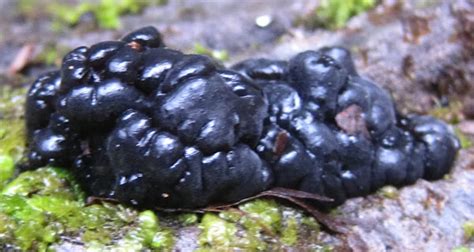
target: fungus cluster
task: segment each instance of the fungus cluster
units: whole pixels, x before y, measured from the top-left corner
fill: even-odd
[[[167,48],[155,27],[145,27],[129,34],[119,41],[108,41],[74,49],[65,56],[60,70],[41,75],[34,83],[28,93],[26,108],[26,121],[29,150],[27,165],[30,169],[54,164],[71,170],[88,195],[115,199],[126,204],[175,208],[195,208],[217,203],[234,202],[274,187],[283,187],[323,195],[334,199],[333,206],[342,203],[347,198],[366,195],[385,185],[400,186],[413,183],[420,178],[439,179],[450,170],[459,147],[458,141],[448,125],[429,116],[412,115],[404,116],[398,113],[388,93],[357,73],[349,53],[345,48],[333,47],[299,53],[288,61],[250,58],[227,69],[207,56],[186,54]]]

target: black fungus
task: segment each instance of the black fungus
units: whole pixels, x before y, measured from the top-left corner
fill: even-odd
[[[142,68],[139,73],[138,80],[135,84],[138,88],[145,92],[149,93],[158,89],[160,84],[162,83],[166,75],[167,71],[173,67],[174,63],[179,61],[182,57],[183,54],[177,51],[171,50],[170,49],[154,48],[155,49],[150,49],[142,53]]]
[[[61,79],[59,71],[56,71],[48,73],[41,76],[34,82],[29,90],[26,105],[25,112],[27,120],[26,119],[27,138],[31,139],[35,130],[43,128],[48,125],[50,116],[55,110],[55,105],[57,98]]]
[[[62,166],[69,166],[76,155],[77,156],[80,152],[80,144],[78,136],[71,128],[71,122],[64,116],[55,113],[50,116],[50,121],[48,127],[36,130],[30,140],[31,150],[28,155],[29,162],[34,166],[43,166],[48,164]]]
[[[348,76],[347,71],[332,58],[316,51],[307,51],[297,55],[289,61],[289,75],[290,83],[297,91],[304,101],[307,108],[318,120],[328,120],[336,115],[337,99],[340,90],[346,86]]]
[[[145,46],[151,48],[165,47],[163,40],[162,42],[161,34],[152,26],[147,26],[134,31],[122,38],[122,41],[130,43],[135,42],[141,45],[141,46]]]
[[[282,80],[287,77],[288,69],[288,63],[285,61],[278,61],[261,58],[259,59],[249,59],[241,62],[233,66],[233,69],[248,77],[252,79],[259,80]]]
[[[117,50],[115,54],[111,55],[107,62],[105,63],[106,67],[105,68],[106,78],[118,78],[124,82],[132,84],[136,81],[140,65],[141,55],[137,50],[129,46],[125,46],[118,50]]]
[[[212,204],[234,202],[275,187],[284,187],[322,195],[335,199],[331,204],[316,202],[317,206],[336,206],[351,197],[364,196],[385,185],[401,186],[414,183],[418,179],[439,179],[450,170],[459,148],[458,140],[448,125],[432,117],[415,115],[403,116],[398,113],[389,94],[372,82],[358,75],[348,50],[341,47],[327,47],[320,50],[300,53],[288,61],[250,58],[228,69],[206,56],[185,54],[165,47],[158,31],[152,27],[145,27],[129,34],[120,41],[106,41],[88,47],[79,47],[65,56],[60,70],[40,76],[28,93],[26,105],[26,121],[29,150],[27,166],[35,168],[49,164],[71,169],[86,192],[91,196],[115,199],[123,203],[146,207],[196,208]]]
[[[130,108],[140,108],[144,106],[144,97],[137,89],[116,79],[109,79],[94,85],[88,85],[84,84],[76,86],[63,95],[58,97],[56,109],[60,114],[68,118],[73,123],[73,127],[85,130],[91,133],[95,130],[106,128],[113,124],[119,115],[126,110]]]
[[[117,41],[104,41],[106,42],[101,42],[91,46],[88,52],[88,58],[90,66],[100,70],[103,68],[107,60],[112,56],[120,49],[125,46],[125,42]]]
[[[86,81],[90,75],[90,71],[88,59],[87,55],[88,51],[87,47],[82,46],[75,49],[70,52],[63,58],[63,62],[61,68],[61,80],[60,91],[65,92],[77,85],[81,84]]]

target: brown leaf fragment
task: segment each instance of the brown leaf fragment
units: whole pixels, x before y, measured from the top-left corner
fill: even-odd
[[[218,204],[199,209],[169,208],[164,208],[156,207],[153,209],[165,212],[190,212],[195,213],[216,212],[220,212],[234,209],[235,206],[254,199],[265,197],[271,197],[285,200],[301,208],[306,212],[311,215],[331,232],[344,234],[349,232],[347,226],[352,223],[349,219],[336,218],[321,212],[310,204],[306,203],[303,199],[310,199],[322,201],[332,201],[332,199],[319,195],[286,188],[273,188],[273,189],[266,191],[254,196],[246,198],[237,202],[226,204]]]
[[[119,204],[119,201],[115,199],[111,198],[98,197],[94,196],[90,196],[86,198],[86,204],[87,206],[95,204],[98,204],[104,202],[116,204]]]
[[[276,187],[262,193],[264,195],[275,196],[277,197],[281,195],[283,196],[292,197],[300,199],[309,199],[321,201],[331,202],[334,200],[333,199],[323,196],[316,194],[306,192],[287,188]]]
[[[314,207],[301,200],[291,197],[283,197],[288,201],[300,207],[305,211],[311,215],[320,223],[328,229],[328,231],[341,234],[348,234],[349,230],[348,226],[351,221],[347,219],[339,217],[333,217],[320,211]]]
[[[20,49],[11,63],[8,69],[8,74],[10,75],[14,75],[22,71],[31,61],[33,57],[34,49],[34,45],[31,43],[27,43],[29,44],[26,44]]]

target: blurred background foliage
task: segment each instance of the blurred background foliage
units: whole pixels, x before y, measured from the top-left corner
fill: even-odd
[[[20,14],[27,18],[36,18],[43,15],[47,15],[54,21],[53,28],[57,30],[63,29],[68,26],[73,26],[79,23],[82,19],[93,18],[99,28],[108,29],[115,29],[120,27],[120,16],[127,14],[135,14],[139,13],[149,6],[163,5],[172,0],[100,0],[94,1],[52,0],[47,1],[41,0],[18,0],[18,9]],[[310,27],[320,27],[332,29],[342,28],[348,19],[373,7],[377,4],[377,0],[323,0],[314,2],[318,3],[312,14],[299,21]]]
[[[160,5],[165,4],[168,0],[108,0],[86,1],[78,1],[80,2],[55,0],[49,2],[46,6],[42,6],[42,1],[30,0],[19,0],[18,3],[19,12],[26,17],[34,18],[41,14],[50,16],[54,22],[52,27],[57,30],[63,29],[67,26],[75,26],[82,18],[93,17],[97,23],[98,27],[105,29],[115,29],[120,27],[120,16],[126,14],[136,14],[140,12],[145,8],[152,5]]]

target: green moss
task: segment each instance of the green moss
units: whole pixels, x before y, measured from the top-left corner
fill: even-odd
[[[7,85],[0,85],[0,156],[4,156],[4,163],[6,159],[13,159],[15,162],[19,160],[23,154],[25,143],[24,121],[20,118],[23,114],[23,106],[25,98],[26,89],[22,88],[18,89],[14,89]],[[4,167],[0,167],[0,169],[9,169]],[[0,182],[2,179],[2,175],[0,175]]]
[[[282,217],[280,209],[278,204],[273,200],[259,200],[261,199],[245,203],[239,206],[239,209],[247,213],[247,214],[243,220],[248,220],[254,226],[256,224],[264,227],[270,230],[275,233],[276,233],[281,225]]]
[[[429,112],[429,114],[435,117],[445,121],[452,124],[458,124],[462,119],[462,115],[463,103],[459,101],[451,101],[447,107],[439,106],[433,109]]]
[[[456,135],[458,138],[460,142],[461,146],[461,148],[466,149],[470,148],[472,145],[472,141],[464,134],[457,128],[454,129]]]
[[[293,216],[292,216],[287,219],[286,224],[282,230],[281,235],[281,239],[284,244],[289,245],[295,245],[298,239],[298,223],[295,217]]]
[[[40,249],[55,241],[58,233],[63,225],[67,222],[67,216],[80,213],[76,210],[83,205],[77,201],[80,198],[66,185],[67,175],[57,169],[47,168],[32,172],[25,172],[6,186],[1,192],[0,197],[0,215],[4,216],[9,225],[5,232],[10,239],[1,244],[10,244],[24,250],[35,248]],[[50,221],[53,219],[59,222]]]
[[[12,157],[8,155],[0,154],[0,190],[1,190],[9,179],[13,176],[14,172],[14,161]]]
[[[17,119],[0,119],[0,155],[5,155],[11,157],[15,162],[20,159],[23,153],[25,144],[25,139],[24,124],[23,120]]]
[[[58,1],[51,4],[47,6],[48,13],[52,18],[54,22],[54,27],[58,28],[64,25],[74,25],[78,23],[82,15],[86,13],[91,11],[92,7],[93,7],[91,3],[85,2],[79,4],[75,6],[71,6]]]
[[[313,247],[318,247],[319,226],[315,219],[305,215],[302,211],[287,207],[277,203],[276,201],[267,199],[257,199],[240,205],[236,208],[231,208],[216,214],[207,213],[203,217],[200,224],[202,231],[199,237],[200,251],[218,251],[222,250],[227,251],[235,250],[254,251],[278,251],[303,244]],[[301,239],[301,234],[304,234],[305,239]]]
[[[470,240],[470,239],[474,238],[474,220],[470,220],[472,221],[467,221],[467,222],[463,224],[464,236],[465,236],[466,240]]]
[[[376,3],[376,0],[322,0],[320,6],[316,10],[316,15],[319,21],[322,26],[334,29],[340,28],[344,26],[348,19],[365,11],[374,7]]]
[[[187,226],[196,224],[198,222],[198,218],[197,214],[193,213],[183,213],[185,214],[181,214],[177,217],[180,222],[184,225]]]
[[[242,204],[238,207],[239,211],[233,211],[237,224],[245,229],[245,232],[241,233],[242,238],[239,243],[242,248],[257,250],[261,251],[269,249],[270,244],[266,241],[274,239],[278,242],[275,245],[281,246],[281,242],[278,236],[282,228],[282,211],[279,205],[273,200],[268,200],[259,199]]]
[[[58,30],[60,30],[66,26],[72,26],[78,24],[82,16],[87,13],[92,13],[96,19],[99,27],[107,29],[114,29],[120,27],[120,17],[125,14],[134,14],[139,12],[148,6],[153,5],[161,5],[166,3],[166,0],[106,0],[94,1],[90,0],[86,1],[76,1],[78,4],[68,4],[67,2],[59,0],[40,1],[32,0],[20,0],[17,5],[17,9],[20,15],[29,18],[37,18],[41,16],[49,16],[54,20],[53,27]]]
[[[146,210],[138,214],[137,221],[137,225],[129,230],[122,240],[116,241],[114,246],[110,247],[94,244],[94,248],[109,249],[113,250],[136,251],[147,249],[156,249],[160,250],[169,249],[173,244],[173,237],[171,231],[160,228],[158,219],[154,212]]]
[[[445,107],[439,106],[429,111],[430,115],[447,122],[451,124],[458,124],[463,118],[463,103],[459,101],[453,101],[449,103],[449,106]],[[456,127],[454,129],[455,133],[459,140],[462,148],[470,148],[472,145],[472,141]]]
[[[309,228],[310,230],[315,231],[317,232],[315,233],[319,233],[320,229],[320,225],[319,224],[314,218],[307,216],[303,216],[301,220],[301,223]]]
[[[75,184],[69,173],[62,169],[54,168],[46,168],[44,169],[40,169],[33,171],[28,171],[21,174],[11,182],[5,186],[1,193],[4,195],[12,196],[17,195],[27,197],[32,195],[37,196],[59,196],[65,199],[72,200],[83,200],[83,195],[79,193],[80,191],[76,183]]]
[[[235,224],[218,217],[216,214],[208,213],[203,215],[203,217],[201,222],[199,226],[202,232],[199,238],[199,244],[203,249],[208,248],[212,246],[213,249],[223,248],[227,248],[232,247],[235,243],[235,235],[237,231],[237,228]]]
[[[155,250],[170,250],[174,243],[174,236],[172,231],[161,226],[155,213],[149,210],[140,212],[120,205],[105,203],[88,206],[84,204],[84,196],[68,172],[57,168],[42,168],[37,170],[24,172],[6,186],[0,195],[0,244],[8,244],[24,250],[33,250],[48,249],[53,245],[63,242],[64,236],[85,243],[84,247],[91,251],[117,250],[138,251],[150,249]],[[300,211],[279,205],[274,200],[255,200],[217,214],[205,213],[198,224],[202,231],[198,240],[201,251],[238,249],[252,251],[278,250],[298,244],[301,230],[307,228],[319,232],[319,226],[313,218],[306,216]],[[189,221],[189,225],[195,224],[199,219],[196,214],[175,215],[180,220]]]
[[[77,24],[82,16],[87,13],[92,13],[95,17],[99,26],[99,27],[107,29],[115,29],[121,26],[120,17],[125,14],[134,14],[140,12],[146,7],[152,5],[160,5],[167,2],[163,0],[147,0],[149,1],[141,0],[138,1],[134,0],[101,0],[97,2],[89,1],[91,2],[83,2],[75,6],[71,6],[60,2],[58,2],[49,6],[49,11],[58,24],[64,23],[69,25],[73,25]]]
[[[463,246],[461,247],[459,247],[452,249],[452,252],[468,252],[472,251],[468,248]]]
[[[13,89],[8,86],[0,86],[0,191],[4,187],[6,183],[14,173],[14,163],[18,161],[22,156],[24,149],[25,142],[24,123],[19,117],[23,114],[23,106],[25,89]]]
[[[157,216],[151,211],[139,212],[135,210],[118,205],[105,203],[88,206],[84,204],[84,196],[70,174],[63,169],[51,168],[42,168],[37,170],[24,172],[7,185],[1,192],[0,197],[0,237],[0,244],[7,244],[22,250],[38,250],[47,249],[50,245],[61,242],[62,237],[73,237],[84,243],[86,248],[93,250],[125,249],[129,251],[139,251],[145,249],[169,249],[173,243],[171,232],[160,227]]]
[[[159,231],[155,233],[152,239],[150,244],[149,244],[152,249],[158,249],[168,251],[173,247],[174,243],[174,235],[171,230],[167,229],[165,229]]]
[[[350,18],[366,11],[372,8],[377,4],[378,0],[322,0],[317,8],[310,15],[306,15],[296,19],[295,22],[296,25],[303,25],[308,28],[312,29],[321,27],[325,28],[334,29],[342,28]]]
[[[200,43],[195,43],[193,52],[197,54],[201,54],[209,56],[217,60],[221,61],[225,61],[229,59],[229,55],[227,51],[225,50],[217,50],[211,49],[206,47]]]
[[[25,98],[26,89],[22,88],[13,88],[8,84],[0,83],[0,119],[9,119],[21,116],[23,113],[23,106]]]
[[[398,198],[399,194],[399,192],[397,188],[393,186],[384,186],[378,190],[378,194],[383,197],[386,198],[390,199],[394,199]]]

